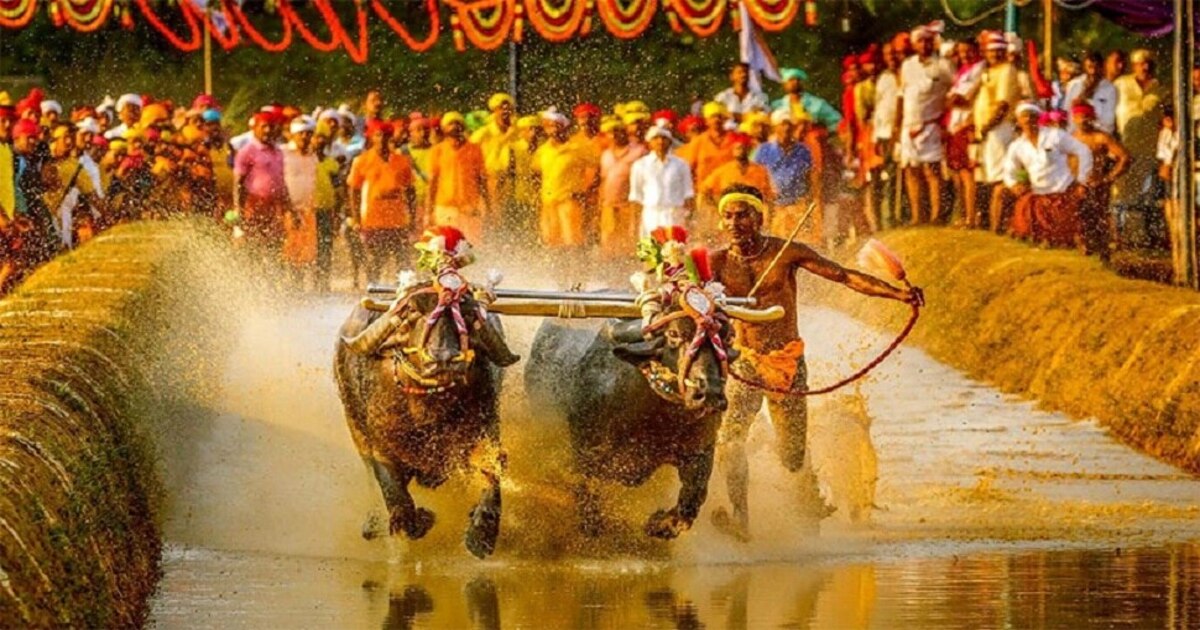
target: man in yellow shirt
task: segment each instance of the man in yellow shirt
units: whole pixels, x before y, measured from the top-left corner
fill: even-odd
[[[1007,58],[1007,42],[1003,33],[985,31],[980,37],[986,64],[975,101],[973,114],[979,148],[978,163],[982,172],[982,184],[990,189],[991,202],[989,208],[991,230],[998,231],[1002,228],[1006,208],[1014,201],[1003,184],[1005,158],[1009,144],[1013,141],[1016,133],[1014,113],[1020,94],[1016,70]]]
[[[542,123],[548,139],[538,150],[533,159],[533,169],[540,177],[541,200],[542,204],[539,225],[540,236],[544,245],[556,247],[582,247],[588,241],[584,229],[586,212],[595,212],[595,207],[588,207],[587,201],[598,188],[599,156],[594,144],[586,140],[572,140],[569,134],[570,120],[552,107],[542,114]]]
[[[533,158],[543,139],[539,116],[521,116],[516,123],[520,138],[513,144],[514,178],[514,212],[509,221],[510,227],[518,234],[534,234],[539,202],[539,192],[533,166]]]
[[[470,140],[479,146],[484,156],[484,164],[487,177],[489,194],[498,217],[484,217],[485,224],[496,227],[499,222],[509,222],[512,209],[514,174],[513,147],[519,136],[514,123],[514,101],[510,95],[503,93],[496,93],[488,101],[488,108],[491,113],[487,123],[472,134]]]

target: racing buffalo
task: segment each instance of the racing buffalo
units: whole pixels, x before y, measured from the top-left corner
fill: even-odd
[[[499,530],[501,505],[500,478],[503,466],[498,413],[501,368],[518,360],[508,352],[498,320],[473,298],[461,276],[442,275],[439,281],[416,286],[381,313],[359,304],[341,328],[336,348],[335,373],[349,429],[357,450],[380,486],[388,512],[388,533],[404,533],[409,539],[419,539],[427,533],[436,519],[430,510],[416,506],[408,488],[412,480],[427,488],[438,488],[453,471],[477,469],[488,485],[471,514],[464,541],[470,553],[481,558],[493,553]],[[378,525],[370,517],[362,530],[364,537],[373,538]]]
[[[695,287],[679,297],[650,327],[643,329],[641,320],[613,320],[600,327],[545,320],[536,334],[525,371],[526,389],[535,404],[551,405],[567,420],[576,471],[581,476],[574,492],[583,533],[598,536],[603,522],[597,490],[598,482],[615,482],[632,487],[642,485],[660,466],[675,466],[682,484],[675,506],[655,512],[645,524],[646,535],[670,540],[690,528],[705,500],[722,413],[727,404],[724,389],[727,363],[734,358],[728,345],[731,329],[725,313],[709,294]]]

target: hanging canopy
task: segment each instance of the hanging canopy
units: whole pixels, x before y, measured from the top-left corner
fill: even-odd
[[[1080,9],[1091,10],[1137,34],[1150,37],[1160,37],[1172,33],[1174,24],[1174,0],[1095,0],[1089,3],[1081,3]],[[1200,14],[1197,14],[1195,29],[1200,33]],[[1075,2],[1060,2],[1060,6],[1070,8]]]

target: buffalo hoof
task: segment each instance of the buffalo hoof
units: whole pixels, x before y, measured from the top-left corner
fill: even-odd
[[[361,534],[364,539],[369,541],[383,536],[385,532],[383,525],[383,519],[379,513],[372,511],[368,515],[362,526]]]
[[[393,513],[390,520],[390,531],[393,536],[402,532],[410,539],[416,540],[424,537],[432,527],[435,521],[435,516],[433,512],[424,508],[417,508],[413,511],[411,519],[404,519],[401,513]]]
[[[651,516],[645,526],[646,535],[656,538],[667,540],[673,539],[691,527],[691,521],[681,517],[675,509],[668,510],[660,510]]]
[[[500,527],[500,512],[493,509],[486,509],[481,506],[477,506],[471,510],[469,524],[464,537],[465,546],[475,557],[482,559],[493,554]]]
[[[750,536],[748,524],[744,519],[735,519],[726,508],[722,507],[717,509],[712,513],[711,520],[716,529],[723,534],[741,542],[749,542],[751,538]]]

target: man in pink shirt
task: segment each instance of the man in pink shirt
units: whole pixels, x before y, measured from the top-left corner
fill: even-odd
[[[600,242],[602,254],[608,258],[627,257],[633,252],[638,236],[640,207],[629,201],[631,170],[633,163],[647,153],[647,148],[641,143],[631,139],[630,130],[635,131],[641,119],[635,115],[624,121],[614,120],[602,123],[601,132],[610,134],[612,144],[601,156],[600,221]]]
[[[264,254],[269,256],[280,252],[284,236],[283,216],[291,211],[284,173],[284,158],[279,143],[281,137],[283,120],[278,113],[263,111],[254,116],[253,137],[237,154],[234,161],[234,173],[243,229],[249,242],[265,250]]]

